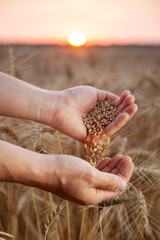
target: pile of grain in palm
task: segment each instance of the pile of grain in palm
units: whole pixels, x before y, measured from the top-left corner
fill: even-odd
[[[87,144],[85,144],[85,148],[87,148],[87,157],[89,161],[92,165],[96,165],[102,158],[101,155],[102,157],[103,146],[101,146],[98,142],[97,144],[100,135],[101,135],[105,127],[106,127],[112,122],[113,122],[116,117],[119,113],[118,109],[117,108],[112,101],[108,100],[103,101],[105,102],[97,102],[95,108],[85,116],[83,118],[84,123],[87,128],[88,135],[91,135],[92,137],[93,146],[87,146]]]

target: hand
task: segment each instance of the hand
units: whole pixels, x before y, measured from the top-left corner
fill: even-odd
[[[135,99],[133,95],[128,91],[123,92],[120,97],[117,96],[109,92],[100,90],[92,87],[86,86],[80,86],[65,90],[60,93],[58,97],[58,102],[56,110],[54,116],[48,124],[53,127],[62,132],[74,138],[83,142],[88,142],[87,130],[83,122],[83,116],[92,110],[95,106],[97,101],[101,101],[108,100],[114,101],[120,113],[113,122],[106,127],[101,135],[99,141],[110,136],[120,129],[134,114],[137,110],[137,106],[138,105],[134,104]]]
[[[84,205],[93,205],[105,200],[111,199],[118,195],[120,191],[125,189],[126,185],[130,178],[132,174],[133,170],[133,165],[132,161],[130,157],[125,157],[119,154],[115,156],[112,160],[108,158],[103,159],[97,166],[96,168],[92,167],[89,163],[79,158],[71,156],[63,155],[56,156],[48,155],[43,155],[45,164],[41,172],[43,172],[43,178],[37,186],[38,187],[53,193],[65,199]]]
[[[87,136],[87,130],[83,122],[83,116],[92,110],[96,105],[96,101],[104,101],[105,99],[109,100],[114,101],[120,113],[113,122],[106,127],[101,135],[99,141],[111,135],[122,127],[134,114],[137,110],[137,105],[133,103],[135,100],[133,96],[127,91],[123,92],[121,96],[119,97],[111,93],[87,86],[81,86],[72,88],[62,91],[49,91],[41,89],[26,83],[15,78],[2,73],[0,73],[1,88],[0,89],[1,102],[0,107],[0,115],[13,117],[20,118],[37,121],[51,126],[64,133],[80,141],[89,143],[91,138]]]
[[[107,157],[100,161],[96,166],[96,168],[100,171],[116,175],[120,177],[126,182],[128,182],[132,174],[134,165],[130,157],[129,156],[125,156],[125,157],[121,154],[117,154],[116,156],[111,159],[112,158]]]

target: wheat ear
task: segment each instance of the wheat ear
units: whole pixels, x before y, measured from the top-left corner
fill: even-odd
[[[154,169],[142,167],[136,167],[135,165],[134,170],[134,172],[141,174],[144,173],[150,175],[148,174],[152,175],[150,174],[160,175],[160,169]]]
[[[59,204],[53,212],[52,210],[52,212],[44,222],[45,232],[45,240],[47,240],[47,237],[49,229],[57,217],[61,212],[65,206],[65,201],[63,201],[60,205]]]
[[[150,234],[151,230],[151,229],[148,218],[148,212],[147,203],[145,197],[141,191],[139,191],[138,196],[138,206],[139,222],[138,227],[140,231],[140,232],[142,235],[142,237],[144,233]]]

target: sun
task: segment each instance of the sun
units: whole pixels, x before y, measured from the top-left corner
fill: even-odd
[[[77,31],[70,33],[70,34],[68,38],[69,43],[73,46],[77,47],[81,46],[85,44],[87,40],[85,34],[82,32]]]

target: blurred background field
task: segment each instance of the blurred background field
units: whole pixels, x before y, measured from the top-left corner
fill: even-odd
[[[131,121],[112,137],[104,141],[105,149],[104,156],[113,156],[118,153],[132,156],[135,166],[134,173],[127,191],[117,199],[106,203],[103,207],[98,206],[87,208],[65,201],[61,209],[57,208],[64,201],[50,193],[17,184],[7,183],[0,183],[0,239],[13,239],[11,238],[28,240],[43,239],[46,231],[44,222],[54,222],[48,229],[47,239],[86,240],[95,240],[99,239],[116,240],[160,239],[160,124],[160,47],[114,46],[106,47],[98,46],[75,48],[68,46],[38,46],[2,45],[0,49],[0,71],[13,75],[27,82],[46,89],[60,90],[79,85],[88,85],[110,91],[120,95],[123,90],[128,89],[135,95],[139,110]],[[29,121],[8,118],[0,116],[0,139],[45,154],[70,154],[85,159],[85,150],[82,144],[44,125]],[[4,232],[11,234],[7,236]]]

